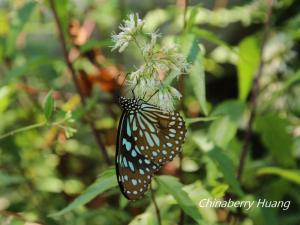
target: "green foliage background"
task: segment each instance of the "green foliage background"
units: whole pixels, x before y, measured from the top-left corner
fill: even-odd
[[[81,53],[99,47],[109,62],[121,67],[127,72],[140,63],[135,50],[119,54],[110,51],[111,42],[110,37],[124,18],[131,12],[136,12],[146,20],[148,31],[159,29],[163,36],[163,42],[174,41],[181,47],[191,65],[190,74],[184,75],[183,104],[180,108],[188,125],[188,132],[181,163],[178,158],[168,165],[153,182],[156,198],[163,224],[232,224],[228,218],[233,217],[236,224],[275,225],[297,225],[300,220],[300,197],[299,193],[300,177],[299,163],[300,153],[300,72],[299,68],[300,4],[295,0],[274,0],[266,43],[262,41],[267,15],[268,1],[259,0],[249,1],[220,0],[208,1],[189,1],[185,12],[179,4],[186,1],[172,1],[102,0],[76,1],[56,0],[56,7],[67,42],[67,49],[72,48],[68,28],[71,19],[95,21],[96,26],[92,36],[80,49]],[[113,165],[107,165],[87,121],[93,121],[96,131],[100,133],[110,159],[114,159],[116,130],[121,111],[117,102],[119,91],[109,92],[95,88],[82,107],[66,64],[52,11],[48,1],[18,0],[0,0],[0,224],[47,224],[51,225],[68,224],[132,224],[158,224],[154,206],[148,193],[144,199],[131,203],[121,195],[117,185]],[[228,209],[198,208],[198,202],[204,198],[225,198],[240,200],[256,200],[260,199],[292,201],[288,211],[277,208]],[[263,63],[251,140],[242,178],[239,182],[236,175],[251,107],[250,96],[254,77],[261,63]],[[85,59],[73,62],[76,71],[88,69],[90,65]]]

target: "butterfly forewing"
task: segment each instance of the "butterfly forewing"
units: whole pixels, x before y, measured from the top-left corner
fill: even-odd
[[[144,103],[141,108],[140,112],[137,113],[137,120],[136,122],[139,129],[133,130],[133,134],[136,140],[136,144],[142,149],[142,153],[145,157],[149,159],[155,163],[160,165],[164,165],[167,161],[171,161],[181,150],[181,146],[184,141],[186,133],[186,128],[183,120],[179,113],[175,112],[167,113],[169,112],[163,112],[158,108],[150,104]]]

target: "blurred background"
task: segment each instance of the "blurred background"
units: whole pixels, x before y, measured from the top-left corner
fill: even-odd
[[[115,180],[114,167],[115,146],[118,122],[121,112],[118,102],[124,76],[142,62],[137,50],[133,47],[121,53],[111,51],[111,34],[118,31],[118,25],[131,13],[138,13],[145,21],[145,30],[150,32],[158,29],[162,36],[162,43],[177,43],[191,65],[191,71],[173,84],[183,93],[182,101],[176,107],[186,119],[188,133],[182,155],[162,168],[158,177],[153,183],[162,224],[191,224],[300,225],[300,197],[299,193],[300,177],[300,72],[299,68],[300,2],[295,0],[179,0],[149,1],[127,0],[34,0],[0,0],[0,224],[26,225],[41,224],[57,225],[62,224],[90,225],[115,224],[159,224],[149,193],[140,201],[129,202],[121,194]],[[257,200],[262,197],[271,200],[291,201],[289,209],[274,208],[228,209],[200,208],[197,203],[204,198],[231,198],[237,200]]]

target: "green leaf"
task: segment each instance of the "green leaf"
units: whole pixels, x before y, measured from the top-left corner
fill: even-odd
[[[156,224],[156,219],[155,214],[154,214],[151,212],[145,212],[141,214],[136,216],[129,224],[130,225],[151,225]]]
[[[0,113],[4,112],[8,107],[11,102],[10,100],[10,96],[12,92],[10,87],[8,86],[2,86],[4,87],[0,87]]]
[[[225,194],[229,187],[229,185],[225,184],[221,184],[213,188],[213,189],[211,193],[214,198],[220,198],[224,197]]]
[[[218,116],[214,116],[210,117],[206,117],[190,118],[186,118],[183,120],[187,123],[185,124],[189,124],[187,125],[200,122],[208,122],[213,121],[219,118]]]
[[[209,157],[214,160],[217,164],[220,170],[223,174],[224,178],[229,185],[232,189],[233,192],[240,196],[244,195],[239,184],[235,176],[235,172],[233,164],[229,157],[225,154],[224,153],[219,147],[215,146],[213,149],[208,152]]]
[[[255,37],[248,37],[244,39],[239,43],[239,57],[237,65],[238,73],[239,100],[245,101],[250,91],[252,84],[253,79],[257,71],[260,60],[260,52],[259,47],[257,41]]]
[[[197,16],[198,11],[198,7],[193,7],[190,11],[190,12],[187,19],[186,20],[186,24],[185,31],[189,32],[192,28],[194,24],[196,16]]]
[[[197,99],[198,100],[201,107],[202,112],[206,115],[208,114],[207,104],[206,100],[205,79],[205,74],[203,64],[203,57],[202,52],[201,52],[196,38],[195,35],[187,34],[183,36],[181,40],[182,52],[184,52],[186,56],[187,60],[188,63],[191,64],[190,75],[190,79],[193,90]]]
[[[100,40],[90,39],[92,40],[89,40],[84,44],[81,46],[80,47],[80,51],[81,53],[85,53],[96,48],[98,48],[109,47],[113,45],[113,43],[111,39],[106,39],[102,40],[98,41]]]
[[[215,144],[223,148],[226,148],[229,143],[235,136],[241,119],[245,108],[245,106],[242,102],[234,100],[230,100],[232,101],[227,101],[218,106],[212,113],[212,116],[219,116],[219,118],[214,121],[211,125],[209,129],[209,137],[213,140]]]
[[[213,43],[219,46],[222,46],[233,51],[233,48],[230,46],[225,42],[218,37],[213,33],[207,30],[202,29],[195,27],[192,30],[193,33],[198,37],[204,39]]]
[[[291,74],[287,80],[283,83],[283,87],[282,92],[279,93],[282,93],[284,91],[286,91],[294,85],[296,85],[300,83],[300,70],[298,70],[293,74]]]
[[[257,116],[255,121],[255,125],[256,129],[261,136],[263,144],[265,145],[272,155],[276,162],[284,166],[290,166],[294,164],[292,153],[293,138],[288,131],[289,123],[286,119],[281,118],[274,114],[270,114],[263,116]]]
[[[24,182],[26,180],[22,177],[17,175],[8,174],[3,172],[0,172],[0,186],[2,187],[10,185],[17,184]]]
[[[60,1],[55,1],[55,4],[58,16],[62,24],[62,26],[64,34],[65,35],[67,34],[69,19],[69,17],[70,3],[71,5],[70,1],[66,0],[58,0]]]
[[[195,61],[191,68],[190,75],[190,77],[194,92],[204,114],[204,115],[208,115],[208,111],[206,99],[205,77],[205,74],[203,64],[203,56],[201,52],[199,51],[196,58],[195,57]],[[193,56],[193,49],[191,49],[191,59]],[[195,48],[199,48],[198,46]]]
[[[9,33],[8,38],[6,38],[6,45],[5,43],[6,49],[6,55],[7,57],[11,57],[16,52],[16,43],[18,36],[22,30],[26,23],[28,23],[30,17],[32,13],[35,8],[36,4],[34,1],[29,1],[20,8],[17,13],[17,16],[12,19],[11,24],[11,30]]]
[[[23,76],[27,73],[31,72],[36,69],[42,66],[43,65],[52,65],[55,61],[59,61],[52,58],[50,58],[46,56],[40,56],[29,59],[25,64],[19,66],[13,67],[7,74],[5,78],[5,82],[14,81],[12,80],[18,77]]]
[[[192,218],[199,224],[205,224],[202,218],[197,206],[190,198],[186,192],[182,189],[183,185],[179,182],[177,178],[170,176],[158,176],[157,179],[160,185],[164,191],[171,194],[175,199],[184,212]]]
[[[60,216],[77,208],[80,206],[82,206],[87,203],[98,195],[118,185],[114,168],[110,168],[101,174],[99,178],[91,185],[78,197],[66,207],[60,211],[49,216],[54,217]]]
[[[300,185],[300,171],[298,170],[284,169],[276,167],[265,167],[258,170],[257,175],[269,175],[267,174],[273,175],[277,175],[283,178],[284,179],[291,181],[299,185]]]
[[[45,98],[43,106],[44,114],[46,118],[49,121],[50,120],[54,110],[54,99],[52,95],[53,90],[50,90]]]

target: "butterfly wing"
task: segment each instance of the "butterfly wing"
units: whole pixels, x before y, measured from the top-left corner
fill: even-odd
[[[131,200],[135,200],[141,198],[147,190],[152,178],[154,172],[155,172],[159,169],[159,165],[146,158],[142,153],[141,155],[141,150],[135,140],[134,135],[132,131],[132,123],[135,116],[134,112],[128,111],[124,111],[119,124],[117,146],[117,153],[115,158],[116,164],[116,170],[118,182],[121,190],[125,197]]]
[[[132,126],[133,134],[136,145],[139,147],[143,155],[154,163],[161,166],[170,161],[181,151],[181,147],[185,139],[186,131],[185,123],[181,117],[178,112],[163,112],[157,107],[153,105],[146,103],[141,104],[141,109],[137,112],[135,117],[133,117]]]

